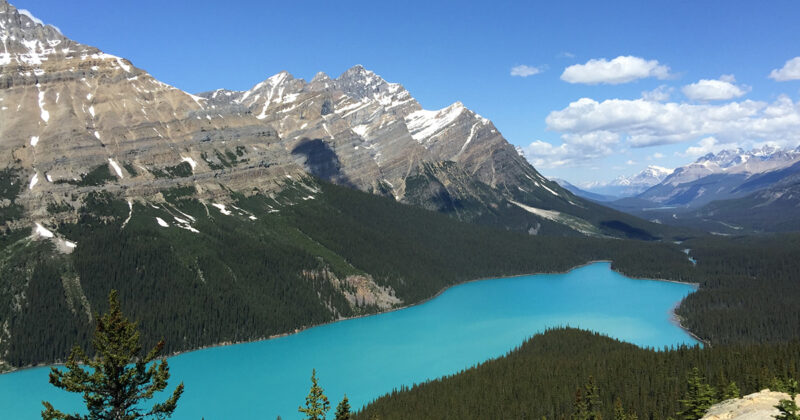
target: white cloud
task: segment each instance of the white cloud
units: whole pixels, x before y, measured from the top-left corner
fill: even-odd
[[[687,85],[682,88],[682,92],[691,100],[704,101],[727,100],[743,96],[750,91],[750,87],[746,86],[740,86],[734,85],[735,79],[732,75],[722,75],[719,80],[707,79],[702,79],[695,83]]]
[[[654,152],[651,156],[652,159],[661,159],[665,157],[665,155],[661,153],[657,152],[655,154]]]
[[[662,65],[656,60],[647,60],[632,56],[620,56],[609,61],[605,58],[589,60],[586,64],[578,64],[567,67],[561,75],[561,79],[570,83],[597,84],[621,84],[644,78],[655,77],[661,80],[670,77],[669,67]]]
[[[781,69],[773,69],[768,77],[777,81],[781,81],[800,80],[800,57],[796,57],[786,61],[786,62]]]
[[[642,91],[642,98],[648,101],[663,102],[669,100],[674,88],[666,85],[661,85],[656,88],[650,91]]]
[[[538,74],[542,72],[542,68],[532,66],[524,65],[518,65],[511,68],[510,75],[513,76],[526,77]]]
[[[549,168],[580,165],[589,161],[609,155],[614,152],[612,147],[621,141],[619,135],[609,132],[597,131],[582,135],[566,134],[562,136],[562,144],[557,146],[540,140],[535,141],[523,149],[525,157],[535,166],[541,168]]]
[[[632,166],[637,164],[636,163],[636,162],[632,160],[628,160],[627,162],[626,160],[626,165]]]
[[[572,53],[567,51],[562,51],[564,52],[559,53],[557,57],[560,58],[575,58],[576,56],[576,55]]]
[[[709,136],[713,136],[728,143],[750,143],[767,140],[791,145],[797,143],[800,130],[800,102],[793,102],[788,96],[781,96],[772,103],[748,100],[717,105],[678,103],[673,102],[661,103],[639,99],[633,100],[611,99],[600,102],[587,98],[580,99],[561,110],[551,112],[546,119],[548,129],[570,135],[584,136],[599,131],[618,135],[633,147],[643,147],[683,142]]]
[[[705,155],[709,153],[716,152],[721,148],[717,140],[713,137],[707,137],[700,140],[697,144],[697,146],[692,146],[686,149],[686,151],[681,155],[685,157],[690,157],[694,158]]]

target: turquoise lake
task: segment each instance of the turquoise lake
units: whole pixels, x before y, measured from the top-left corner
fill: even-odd
[[[609,263],[599,262],[563,274],[546,274],[477,281],[453,287],[431,301],[402,310],[320,326],[292,335],[270,340],[212,348],[182,354],[169,359],[172,376],[170,390],[182,380],[186,389],[173,419],[275,419],[278,415],[287,420],[301,417],[297,411],[308,391],[312,367],[316,368],[318,378],[333,408],[346,392],[353,408],[357,408],[401,385],[409,385],[456,372],[491,358],[500,356],[519,345],[527,338],[550,327],[569,326],[593,330],[639,345],[659,348],[681,344],[696,344],[695,340],[671,321],[671,309],[683,298],[694,290],[690,285],[658,281],[630,279],[611,270]],[[0,376],[0,419],[40,419],[41,401],[46,399],[63,411],[80,409],[81,398],[51,387],[48,382],[48,368],[35,368]]]

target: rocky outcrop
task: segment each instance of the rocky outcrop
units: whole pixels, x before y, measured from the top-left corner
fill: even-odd
[[[717,404],[711,407],[702,419],[709,420],[763,420],[772,419],[780,413],[775,407],[781,400],[791,398],[788,394],[781,392],[774,392],[766,389],[756,393],[751,394],[738,399],[728,400]],[[800,403],[800,397],[796,400]]]

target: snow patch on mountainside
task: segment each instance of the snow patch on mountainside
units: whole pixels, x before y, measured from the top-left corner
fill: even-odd
[[[409,114],[405,119],[409,131],[413,139],[421,143],[428,140],[443,129],[447,127],[451,124],[464,112],[465,108],[461,102],[457,102],[447,107],[437,111],[420,110]]]

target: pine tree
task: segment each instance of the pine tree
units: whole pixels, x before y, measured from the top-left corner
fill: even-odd
[[[627,414],[624,409],[621,401],[618,396],[614,403],[614,420],[627,420],[628,418]]]
[[[589,418],[589,414],[586,401],[583,397],[582,391],[579,387],[576,391],[573,406],[573,412],[570,420],[586,420]]]
[[[726,400],[738,398],[741,396],[740,390],[735,382],[730,382],[723,391],[721,396],[721,400]]]
[[[688,378],[688,389],[684,399],[681,399],[680,402],[683,407],[678,414],[681,418],[688,420],[700,419],[711,406],[716,402],[714,396],[715,392],[713,387],[705,383],[705,380],[696,366],[691,371]]]
[[[592,420],[602,420],[602,404],[600,399],[599,390],[592,375],[589,377],[588,381],[584,388],[586,397],[585,399],[586,403],[587,419]]]
[[[790,395],[790,399],[781,400],[778,405],[774,406],[781,412],[775,418],[779,420],[800,420],[800,409],[796,402],[796,397],[798,393],[798,381],[790,379],[786,383]]]
[[[335,414],[335,420],[351,420],[350,405],[346,393],[342,400],[338,405]]]
[[[305,420],[324,420],[327,412],[330,408],[330,404],[328,398],[324,395],[323,390],[318,384],[315,369],[313,369],[311,378],[312,384],[308,395],[306,398],[305,408],[302,407],[298,407],[298,411],[306,415]]]
[[[159,342],[149,353],[141,357],[140,335],[136,323],[129,321],[121,311],[116,291],[112,290],[109,295],[109,311],[101,317],[96,315],[97,323],[92,342],[96,354],[91,360],[79,346],[72,349],[66,364],[66,372],[52,367],[48,381],[58,388],[82,394],[89,414],[85,415],[67,415],[57,410],[48,402],[43,402],[45,409],[41,412],[43,419],[84,420],[106,419],[129,420],[151,417],[162,419],[171,416],[183,391],[183,383],[177,386],[166,402],[154,404],[148,412],[141,406],[144,401],[153,398],[154,394],[165,389],[170,375],[166,360],[155,361],[164,346],[164,341]],[[90,369],[86,371],[80,364],[86,364]]]

